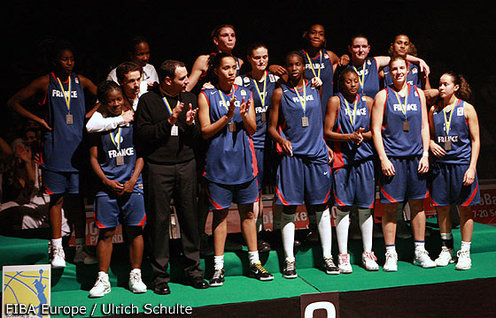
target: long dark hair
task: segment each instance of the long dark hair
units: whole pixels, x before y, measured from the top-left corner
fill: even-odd
[[[469,84],[463,75],[460,74],[452,71],[448,71],[450,72],[445,72],[444,75],[448,75],[452,78],[453,82],[455,85],[459,85],[459,89],[455,92],[455,96],[459,99],[466,101],[470,100],[472,96],[472,90]]]

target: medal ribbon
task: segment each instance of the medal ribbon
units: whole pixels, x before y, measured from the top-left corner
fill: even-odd
[[[362,72],[361,79],[359,75],[359,81],[360,88],[364,89],[365,72],[366,70],[366,61],[364,61],[362,68]],[[359,73],[355,66],[353,66],[353,69],[359,74]]]
[[[304,82],[303,89],[303,101],[298,91],[297,87],[294,87],[294,89],[299,99],[301,105],[303,109],[303,113],[305,114],[306,110],[306,85]]]
[[[224,104],[224,106],[229,112],[229,106],[228,106],[224,97],[224,95],[222,91],[220,90],[218,90],[219,93],[222,100]],[[232,93],[232,89],[231,92],[228,94],[231,95]]]
[[[67,108],[69,113],[70,113],[70,109],[71,93],[71,86],[72,80],[71,82],[71,77],[69,76],[68,92],[66,93],[62,84],[62,83],[58,77],[57,76],[57,80],[63,93]]]
[[[320,63],[319,66],[317,75],[313,66],[313,63],[310,57],[306,51],[303,51],[305,54],[308,60],[312,71],[314,75],[314,77],[318,77],[320,80],[321,67],[320,67],[322,64],[322,50],[319,50],[319,59]]]
[[[122,129],[123,128],[119,127],[116,135],[114,135],[111,131],[110,134],[111,140],[114,145],[116,146],[118,152],[119,150],[120,152],[121,137],[122,133]]]
[[[358,97],[357,95],[354,104],[353,111],[353,115],[351,112],[350,107],[348,101],[344,97],[345,104],[347,108],[350,119],[350,121],[352,125],[353,129],[354,129],[355,124],[356,120],[356,115],[357,107]]]
[[[253,78],[253,81],[257,91],[260,98],[262,107],[266,106],[265,105],[266,91],[267,73],[267,71],[264,76],[264,81],[263,92],[261,93],[257,83]]]
[[[404,105],[401,103],[400,98],[397,92],[393,90],[396,96],[402,112],[404,115],[406,119],[407,117],[407,104],[408,92],[408,88],[407,86],[407,91],[405,95],[405,103]]]
[[[448,137],[452,120],[452,117],[456,106],[458,102],[458,99],[455,98],[455,101],[452,108],[449,118],[449,121],[447,118],[445,109],[443,109],[444,121],[445,119],[446,134]]]

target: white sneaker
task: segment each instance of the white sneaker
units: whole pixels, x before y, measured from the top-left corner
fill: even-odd
[[[423,268],[432,268],[436,267],[436,263],[430,258],[428,252],[425,250],[415,250],[413,264],[419,266]]]
[[[94,286],[89,292],[89,297],[102,297],[111,291],[111,286],[109,280],[108,274],[104,272],[99,272],[98,275],[96,282]]]
[[[379,270],[379,266],[376,261],[377,261],[377,257],[375,255],[373,251],[369,252],[365,252],[365,250],[362,254],[362,261],[363,265],[367,271],[377,271]]]
[[[352,273],[352,267],[350,261],[350,256],[347,252],[346,254],[339,254],[338,259],[338,264],[339,272],[347,274]]]
[[[141,271],[139,270],[133,270],[130,272],[129,281],[129,289],[134,293],[144,293],[147,291],[147,287],[143,282],[141,276]]]
[[[385,257],[385,263],[383,267],[383,271],[388,272],[396,272],[398,269],[397,265],[398,257],[397,253],[395,252],[386,252]]]
[[[55,269],[58,268],[66,268],[65,255],[63,247],[53,247],[52,250],[52,256],[51,267]]]
[[[98,262],[98,258],[94,256],[89,254],[84,248],[76,248],[76,252],[73,261],[75,263],[83,263],[87,265],[97,264]]]
[[[441,251],[438,257],[435,261],[436,265],[442,267],[446,266],[455,262],[455,259],[454,250],[446,247],[447,246],[443,246]]]
[[[471,269],[471,264],[470,251],[461,251],[461,250],[457,252],[458,261],[455,268],[457,269],[455,270],[467,270]]]

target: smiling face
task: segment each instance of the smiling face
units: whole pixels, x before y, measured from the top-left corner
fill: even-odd
[[[317,49],[319,49],[323,47],[325,43],[326,40],[325,35],[325,30],[323,26],[318,24],[317,24],[310,27],[306,34],[306,38],[311,46]]]
[[[397,59],[393,59],[390,64],[390,72],[394,83],[403,83],[406,81],[406,77],[408,72],[407,64],[405,60],[401,58]]]
[[[366,37],[355,37],[352,41],[351,45],[348,46],[349,53],[351,54],[352,60],[357,61],[364,61],[367,57],[370,51],[370,46]]]
[[[236,42],[236,37],[234,29],[230,27],[226,26],[226,27],[221,28],[217,36],[214,37],[213,40],[214,43],[220,51],[225,52],[230,52],[234,49]]]
[[[256,70],[263,71],[267,68],[268,64],[268,49],[262,46],[255,49],[251,52],[251,55],[248,55],[248,60],[252,68],[252,69]]]
[[[115,116],[119,116],[122,112],[124,103],[124,99],[122,93],[123,92],[119,89],[113,88],[115,89],[110,89],[107,93],[106,98],[104,101],[107,107],[107,112],[112,115]]]

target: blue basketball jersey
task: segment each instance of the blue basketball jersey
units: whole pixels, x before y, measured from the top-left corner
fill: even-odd
[[[247,88],[251,91],[253,98],[256,116],[257,128],[256,132],[251,136],[255,148],[260,149],[264,148],[265,144],[267,125],[269,117],[268,109],[270,107],[272,95],[276,85],[277,79],[272,73],[266,71],[266,75],[263,81],[257,83],[254,79],[247,75],[242,75],[241,78],[243,87]]]
[[[245,88],[234,85],[230,94],[226,94],[216,88],[210,89],[206,89],[201,92],[206,98],[209,104],[210,118],[212,123],[217,121],[223,116],[227,114],[230,100],[234,94],[236,97],[234,117],[230,120],[235,124],[235,131],[230,131],[229,124],[222,128],[215,136],[210,139],[206,156],[206,160],[204,176],[207,180],[221,184],[228,185],[242,184],[252,180],[257,176],[258,172],[254,146],[252,140],[245,130],[239,110],[240,103],[243,98],[247,100],[253,97],[251,91]]]
[[[359,77],[360,86],[359,90],[359,94],[368,96],[372,98],[379,92],[380,88],[380,80],[378,70],[377,61],[372,57],[368,57],[362,66],[356,67],[350,64],[346,67],[352,68],[356,71]]]
[[[419,76],[419,71],[420,73],[419,67],[413,63],[407,62],[408,66],[407,83],[421,88],[422,86],[421,80]],[[392,85],[393,83],[392,77],[389,70],[389,66],[385,66],[383,69],[384,75],[384,87],[386,87]]]
[[[349,103],[340,92],[338,95],[340,99],[340,108],[333,129],[336,132],[344,134],[349,134],[353,133],[360,128],[365,128],[364,133],[370,131],[370,114],[366,102],[365,96],[356,95],[356,103]],[[335,154],[333,162],[333,168],[343,167],[358,161],[372,157],[374,154],[371,141],[364,141],[358,146],[351,142],[333,142],[332,147]]]
[[[301,51],[304,57],[305,65],[304,77],[310,80],[315,77],[319,77],[323,81],[322,88],[322,98],[321,96],[322,110],[323,114],[326,114],[327,103],[329,99],[333,96],[333,67],[332,62],[328,53],[325,49],[321,49],[317,55],[311,56],[304,50]]]
[[[445,113],[444,108],[437,106],[434,111],[433,116],[435,135],[433,139],[438,144],[444,149],[447,141],[450,145],[450,149],[446,151],[446,155],[441,158],[435,158],[439,162],[454,164],[469,164],[471,157],[471,138],[469,128],[465,117],[464,108],[464,101],[458,99],[456,104],[451,111]],[[447,125],[449,122],[449,133],[447,130]]]
[[[327,158],[327,147],[323,137],[323,122],[321,108],[320,96],[318,90],[312,87],[310,82],[305,80],[305,85],[303,89],[297,91],[293,88],[289,87],[284,84],[280,84],[283,91],[281,103],[281,109],[284,122],[282,129],[285,137],[292,143],[293,154],[315,158],[326,162]]]
[[[47,92],[46,101],[48,108],[48,112],[46,120],[52,131],[44,131],[43,158],[42,166],[46,169],[57,172],[77,172],[79,169],[77,162],[82,159],[75,154],[81,144],[83,137],[85,114],[85,103],[84,92],[79,78],[76,74],[72,73],[66,83],[58,79],[53,72],[48,75],[50,79]]]
[[[101,146],[99,148],[99,155],[98,155],[100,166],[105,175],[108,179],[117,181],[123,184],[131,179],[133,174],[137,158],[136,152],[133,141],[133,126],[122,126],[124,127],[119,127],[112,131],[108,131],[100,134]],[[143,183],[141,173],[137,182],[136,181],[134,192],[142,193],[142,185]],[[105,190],[99,191],[97,195],[106,194]],[[122,157],[122,161],[118,158],[118,157]]]
[[[405,97],[401,97],[390,87],[385,88],[387,95],[385,105],[382,132],[382,135],[385,151],[388,156],[399,157],[403,157],[421,155],[423,151],[421,136],[422,115],[421,110],[422,105],[418,91],[416,87],[407,84],[406,115],[405,112]],[[408,128],[405,132],[405,121],[408,122]]]

